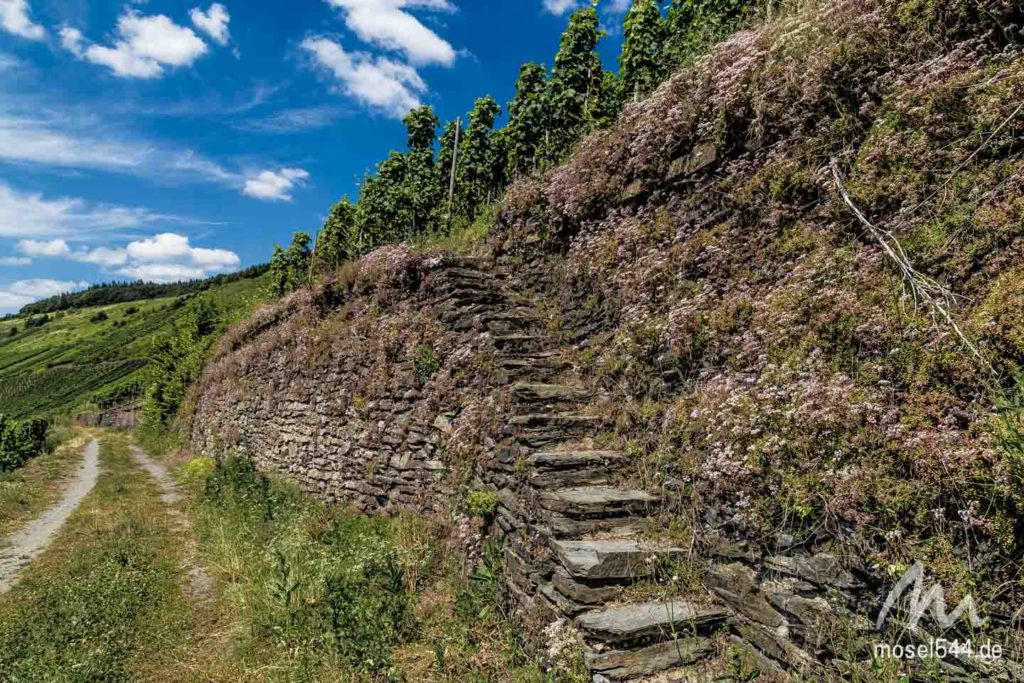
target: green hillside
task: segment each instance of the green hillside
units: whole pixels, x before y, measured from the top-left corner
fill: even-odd
[[[261,299],[266,288],[266,275],[213,286],[199,294],[167,297],[62,311],[49,314],[46,324],[31,326],[43,316],[26,316],[0,321],[0,412],[16,417],[72,412],[115,405],[141,392],[153,340],[171,330],[192,298],[205,298],[215,305],[229,322],[245,314]]]

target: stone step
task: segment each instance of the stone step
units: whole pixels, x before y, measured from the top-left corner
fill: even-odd
[[[624,681],[649,676],[677,667],[691,665],[708,658],[715,652],[714,640],[706,637],[696,636],[676,639],[632,650],[616,650],[586,653],[585,661],[591,673],[602,676],[605,680],[616,681]]]
[[[566,539],[577,538],[599,534],[607,534],[618,537],[627,537],[636,535],[644,529],[646,518],[642,517],[614,517],[579,519],[556,513],[547,513],[546,518],[546,524],[552,537],[558,539]]]
[[[531,469],[528,478],[529,483],[536,488],[560,488],[572,486],[608,484],[615,474],[621,470],[628,460],[620,451],[565,451],[563,452],[537,452],[528,457],[527,462]]]
[[[524,332],[540,326],[544,321],[529,309],[518,308],[510,311],[497,311],[487,312],[480,315],[480,323],[482,328],[493,333],[506,335]]]
[[[453,284],[452,286],[441,286],[437,288],[438,295],[436,299],[443,302],[452,302],[458,305],[477,304],[484,304],[495,305],[504,301],[504,297],[498,288],[492,288]]]
[[[521,354],[541,352],[550,350],[556,346],[556,341],[548,335],[540,335],[517,333],[518,334],[495,335],[492,339],[495,347],[499,352]]]
[[[513,400],[519,406],[562,406],[571,407],[582,403],[591,396],[591,392],[582,387],[560,384],[535,383],[531,382],[516,382],[512,387]]]
[[[653,577],[667,562],[682,559],[686,553],[684,548],[631,539],[609,539],[605,540],[554,540],[549,543],[559,561],[572,577],[585,581],[630,580]]]
[[[572,412],[555,412],[551,413],[532,413],[513,416],[507,424],[510,435],[522,444],[534,448],[538,448],[554,443],[567,441],[593,435],[599,430],[603,422],[602,417],[583,415]]]
[[[719,606],[702,604],[679,599],[644,602],[601,608],[585,612],[576,617],[576,623],[587,638],[605,643],[635,643],[641,641],[663,641],[675,639],[680,635],[704,632],[727,619],[730,612]]]
[[[502,354],[498,360],[500,367],[514,380],[522,380],[543,381],[552,379],[570,369],[570,364],[561,359],[558,352],[551,351],[526,354]]]
[[[574,518],[619,517],[646,513],[650,508],[660,502],[658,497],[645,491],[626,489],[608,486],[583,486],[542,492],[539,497],[541,506],[550,511]]]

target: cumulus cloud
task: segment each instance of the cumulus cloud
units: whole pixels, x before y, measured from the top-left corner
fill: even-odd
[[[112,46],[89,44],[77,29],[66,27],[60,31],[63,46],[81,59],[107,67],[118,77],[150,79],[162,76],[167,68],[188,67],[208,51],[208,45],[191,29],[177,24],[165,15],[146,16],[129,9],[118,18],[116,40]]]
[[[31,12],[27,0],[0,0],[0,27],[10,33],[29,40],[43,40],[46,35],[45,29],[31,19]]]
[[[83,289],[88,286],[88,282],[78,281],[61,281],[50,279],[27,279],[0,286],[0,313],[12,313],[18,311],[24,306],[37,300],[63,293]]]
[[[335,41],[322,37],[306,39],[301,46],[312,55],[317,65],[332,75],[345,93],[366,105],[395,118],[401,118],[411,109],[420,105],[419,96],[426,92],[427,86],[415,69],[410,66],[381,57],[376,57],[361,53],[349,54]]]
[[[277,171],[265,170],[247,179],[243,189],[243,193],[253,198],[276,201],[292,201],[292,192],[296,186],[303,184],[309,177],[309,173],[302,168],[282,168]]]
[[[150,237],[132,241],[121,247],[104,247],[72,249],[64,239],[57,239],[49,241],[21,240],[18,244],[18,250],[27,256],[58,258],[93,264],[116,273],[138,279],[162,282],[205,277],[211,274],[237,268],[241,264],[238,255],[228,250],[194,247],[187,236],[175,233],[161,233]]]
[[[213,3],[205,13],[199,8],[193,8],[190,12],[190,18],[194,26],[222,46],[226,45],[230,39],[229,27],[230,15],[225,6],[219,3]]]
[[[124,248],[125,262],[118,272],[139,279],[157,281],[168,281],[204,277],[212,273],[239,267],[240,258],[233,252],[227,250],[193,247],[186,236],[173,233],[163,233],[147,239],[131,242]]]
[[[362,40],[385,49],[403,53],[410,62],[417,65],[438,64],[449,66],[455,61],[456,53],[453,47],[406,10],[415,9],[451,12],[455,8],[446,0],[326,0],[329,4],[345,13],[345,25]]]
[[[20,252],[28,256],[39,257],[52,257],[65,256],[70,254],[70,249],[65,239],[57,239],[46,241],[42,241],[26,239],[19,241],[17,247]]]
[[[546,11],[557,16],[561,16],[578,8],[579,4],[578,0],[543,0],[543,6]]]
[[[40,194],[19,192],[0,181],[0,237],[28,238],[68,236],[90,234],[100,231],[135,228],[160,220],[167,220],[174,218],[152,213],[144,209],[90,203],[80,198],[45,198]]]
[[[31,258],[23,257],[0,257],[0,266],[9,266],[14,267],[31,265],[33,261]]]

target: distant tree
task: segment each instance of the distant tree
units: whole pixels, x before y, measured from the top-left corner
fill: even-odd
[[[91,323],[98,323],[106,321],[109,317],[107,313],[103,311],[99,311],[91,316],[89,319]]]
[[[596,47],[603,34],[599,27],[599,20],[595,7],[591,6],[574,12],[564,33],[555,60],[547,97],[550,116],[550,123],[546,132],[545,153],[546,160],[556,162],[567,154],[575,142],[593,126],[595,107],[600,93],[603,71]]]
[[[546,109],[547,76],[545,67],[535,63],[526,63],[521,66],[514,96],[507,106],[509,121],[505,128],[506,152],[506,174],[511,180],[535,168],[538,162],[538,152],[543,142],[548,120],[548,113]]]
[[[330,272],[336,269],[344,262],[358,257],[360,251],[356,220],[356,207],[346,197],[333,206],[317,238],[314,256],[314,271],[318,273]]]
[[[189,387],[198,379],[205,359],[214,338],[223,325],[219,310],[205,297],[197,297],[190,302],[182,314],[173,331],[155,340],[150,353],[150,362],[147,369],[148,379],[148,388],[143,402],[142,419],[144,429],[161,429],[170,425],[184,399]]]
[[[501,110],[496,101],[489,95],[477,99],[469,116],[469,121],[463,140],[460,145],[460,159],[457,164],[457,189],[463,197],[462,203],[466,217],[473,218],[480,206],[492,200],[498,191],[503,174],[502,159],[493,134],[494,123]]]
[[[649,93],[659,84],[663,77],[664,61],[664,27],[657,0],[634,0],[624,21],[624,40],[620,58],[620,75],[625,95],[633,101],[637,101]]]

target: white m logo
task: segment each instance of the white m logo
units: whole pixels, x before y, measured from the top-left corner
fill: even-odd
[[[937,583],[933,585],[922,595],[924,580],[924,565],[918,561],[904,573],[888,596],[876,622],[876,629],[881,630],[886,617],[908,586],[913,582],[913,588],[911,592],[907,628],[912,632],[917,630],[920,619],[930,608],[934,619],[940,628],[948,629],[954,625],[966,611],[969,622],[975,628],[981,627],[983,621],[977,614],[972,597],[968,594],[952,612],[947,615],[944,590],[941,584]]]

